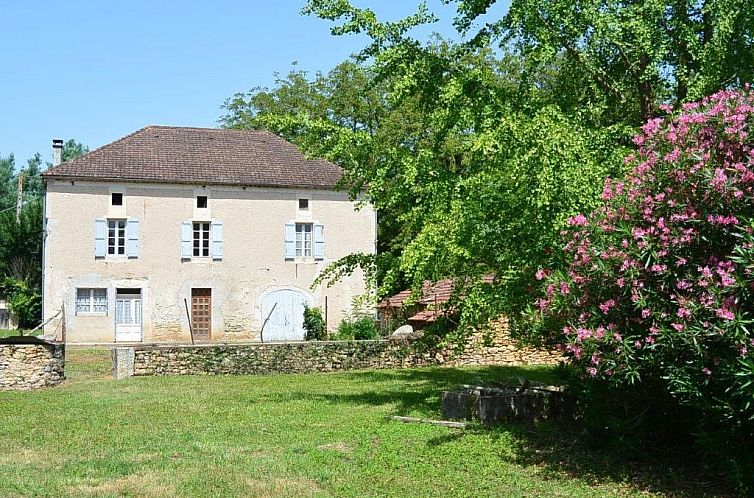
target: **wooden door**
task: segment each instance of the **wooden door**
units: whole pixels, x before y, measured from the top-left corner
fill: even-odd
[[[212,319],[211,312],[212,308],[211,289],[205,288],[196,288],[192,290],[192,324],[194,341],[209,341],[211,336],[211,325]]]
[[[283,289],[268,293],[264,298],[261,306],[262,312],[261,318],[263,326],[262,334],[263,340],[267,342],[284,341],[300,341],[304,339],[305,332],[303,326],[303,319],[304,305],[309,304],[308,299],[303,293],[290,289]]]

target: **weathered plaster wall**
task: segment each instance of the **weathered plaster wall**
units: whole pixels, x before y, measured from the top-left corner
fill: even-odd
[[[266,292],[280,287],[292,287],[312,295],[316,305],[323,306],[326,296],[328,304],[328,327],[334,328],[350,310],[353,298],[366,290],[363,274],[357,273],[333,287],[309,290],[317,275],[332,261],[354,252],[372,253],[374,249],[374,212],[368,205],[357,212],[345,193],[311,190],[246,188],[226,186],[201,186],[158,184],[110,184],[106,183],[50,181],[47,186],[46,211],[48,217],[44,272],[44,313],[46,319],[65,306],[65,317],[54,320],[45,328],[45,334],[62,338],[64,323],[66,340],[71,343],[114,342],[114,294],[117,287],[142,288],[143,310],[143,343],[191,342],[183,299],[190,299],[192,287],[212,287],[212,341],[257,341],[261,327],[261,300]],[[111,258],[94,259],[94,219],[108,216],[138,218],[140,222],[140,253],[138,259]],[[195,218],[222,221],[224,225],[224,256],[222,261],[181,259],[180,244],[181,222]],[[321,261],[285,261],[284,256],[284,223],[293,221],[323,222],[325,229],[325,259]],[[104,287],[108,289],[109,310],[106,316],[77,316],[75,310],[75,287]],[[124,206],[116,209],[110,206],[110,192],[114,190],[124,192]],[[309,214],[299,213],[297,199],[302,195],[310,197]],[[208,195],[209,208],[205,210],[195,209],[195,195]]]
[[[64,380],[65,346],[61,344],[0,344],[0,390],[29,390],[55,386]]]

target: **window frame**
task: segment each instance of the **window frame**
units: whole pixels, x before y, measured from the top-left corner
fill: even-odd
[[[209,196],[205,194],[201,194],[203,195],[196,195],[196,199],[195,208],[198,209],[208,209],[209,205]],[[204,205],[202,207],[200,204],[200,199],[204,199],[203,200]]]
[[[295,236],[294,243],[294,249],[295,259],[302,260],[314,259],[314,223],[310,222],[295,222],[294,231]],[[302,237],[299,239],[299,234]],[[308,241],[306,237],[308,234]],[[307,241],[308,243],[308,250],[307,247]],[[308,226],[308,232],[306,229]]]
[[[110,205],[116,207],[122,207],[124,204],[124,193],[119,191],[111,191],[110,194]],[[115,203],[116,196],[119,196],[120,201],[119,203]]]
[[[191,252],[191,259],[208,259],[212,257],[212,222],[210,221],[191,220],[192,225]],[[199,229],[197,229],[197,225],[199,225]],[[197,232],[199,236],[197,240]],[[206,252],[206,254],[201,253]]]
[[[75,290],[74,310],[76,316],[107,316],[109,308],[109,300],[107,287],[76,287]],[[95,310],[95,306],[99,303],[101,307],[102,300],[98,301],[95,297],[95,291],[102,291],[104,294],[104,309]],[[79,310],[80,303],[84,300],[79,298],[79,294],[86,291],[88,292],[88,296],[86,299],[87,310]]]
[[[111,218],[106,218],[107,223],[106,228],[106,234],[105,257],[113,259],[114,258],[120,259],[128,257],[128,218],[113,217]],[[115,236],[111,237],[111,223],[115,223]],[[113,249],[113,253],[110,252],[111,248],[111,239],[114,241]],[[122,238],[117,231],[122,230]],[[118,243],[122,239],[122,245]],[[118,252],[119,248],[123,252]],[[122,227],[118,226],[122,223]]]

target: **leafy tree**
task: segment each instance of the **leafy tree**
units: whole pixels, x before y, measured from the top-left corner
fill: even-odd
[[[63,143],[63,148],[61,158],[62,162],[70,161],[84,154],[89,152],[89,148],[85,145],[79,142],[74,139],[70,139]]]
[[[12,153],[5,157],[0,156],[0,212],[12,208],[16,203],[15,169],[15,158]]]
[[[33,199],[23,206],[19,220],[17,222],[15,210],[8,210],[0,214],[0,283],[0,292],[8,301],[12,312],[18,316],[20,328],[30,328],[39,323],[41,307],[41,260],[43,236],[42,231],[42,203],[40,199]]]
[[[747,0],[718,1],[656,0],[624,1],[609,0],[578,2],[538,0],[513,0],[507,14],[501,19],[488,20],[480,29],[474,26],[497,0],[481,0],[472,2],[458,1],[457,28],[477,42],[493,38],[516,49],[529,60],[539,64],[559,64],[558,85],[573,108],[588,106],[598,99],[608,121],[625,121],[637,125],[656,115],[661,103],[680,103],[701,98],[723,88],[740,85],[754,78],[754,2]]]
[[[27,160],[27,167],[23,170],[24,178],[24,198],[27,203],[31,200],[39,198],[43,195],[44,187],[41,175],[42,170],[41,169],[42,161],[40,153],[36,153],[33,157]]]

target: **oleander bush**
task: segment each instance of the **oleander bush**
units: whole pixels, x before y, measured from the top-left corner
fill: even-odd
[[[562,348],[585,379],[610,386],[614,392],[638,392],[650,385],[655,399],[664,397],[692,415],[684,421],[711,462],[724,463],[725,469],[741,486],[751,485],[754,448],[754,250],[754,93],[748,86],[740,91],[723,91],[677,110],[665,107],[668,117],[649,120],[634,140],[638,150],[625,159],[631,168],[626,179],[605,181],[602,206],[590,214],[571,217],[564,233],[563,259],[536,274],[542,291],[527,311],[523,323],[531,336]]]

